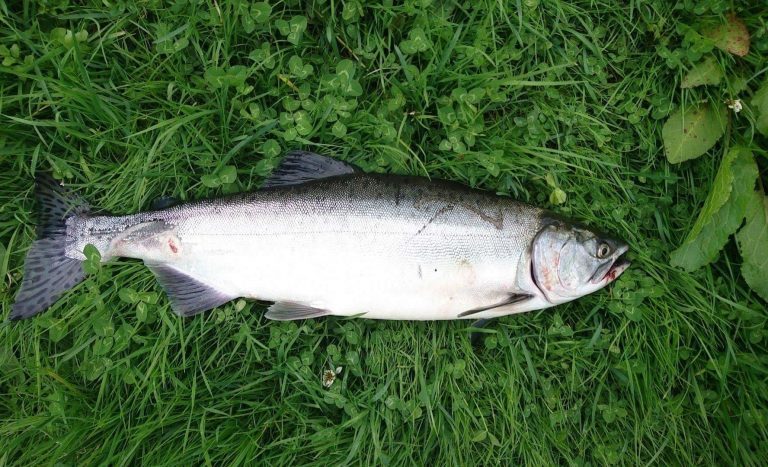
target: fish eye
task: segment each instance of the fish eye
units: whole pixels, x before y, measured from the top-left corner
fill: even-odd
[[[606,243],[602,243],[598,246],[597,253],[597,258],[602,259],[606,257],[610,254],[611,250],[611,247]]]

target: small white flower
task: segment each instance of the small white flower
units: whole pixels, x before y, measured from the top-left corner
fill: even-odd
[[[343,368],[340,366],[334,369],[330,369],[324,370],[321,377],[323,386],[326,388],[330,388],[331,385],[335,382],[336,376],[342,372]]]
[[[325,370],[322,375],[322,383],[325,388],[330,388],[334,382],[336,378],[336,373],[332,370]]]
[[[733,100],[727,100],[726,103],[729,106],[727,107],[731,109],[735,112],[733,113],[738,113],[743,109],[743,105],[741,100],[740,99],[737,99]]]

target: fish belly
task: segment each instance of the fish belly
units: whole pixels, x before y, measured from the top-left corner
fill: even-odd
[[[432,235],[414,236],[414,232],[347,232],[318,230],[313,232],[270,232],[242,234],[204,234],[190,232],[179,236],[179,257],[172,261],[173,267],[217,289],[232,295],[277,302],[284,301],[297,302],[341,316],[360,315],[367,318],[384,319],[456,319],[458,314],[467,310],[503,302],[507,297],[516,272],[515,267],[507,260],[477,254],[476,243],[481,240],[459,235],[448,236],[444,233],[438,236],[442,244]]]

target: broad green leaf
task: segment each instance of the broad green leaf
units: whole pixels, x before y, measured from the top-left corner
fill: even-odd
[[[269,139],[263,143],[262,147],[262,151],[265,156],[270,157],[274,157],[278,156],[281,150],[279,143],[273,139]]]
[[[234,183],[237,178],[237,171],[235,166],[231,165],[228,165],[223,167],[219,173],[219,180],[223,183]]]
[[[65,337],[68,332],[67,320],[55,320],[51,327],[48,330],[50,340],[56,343],[61,341]]]
[[[344,5],[342,12],[342,16],[343,20],[349,22],[357,20],[363,15],[363,8],[362,4],[358,1],[346,1]]]
[[[362,87],[359,81],[353,79],[349,81],[346,85],[342,87],[342,91],[344,95],[353,97],[357,97],[362,95],[363,91]]]
[[[336,74],[340,77],[342,86],[354,78],[355,72],[355,65],[351,60],[347,59],[342,59],[336,66]]]
[[[404,54],[410,55],[415,54],[418,52],[418,51],[414,42],[415,41],[409,40],[403,40],[400,44],[400,48]]]
[[[682,82],[681,87],[684,89],[691,88],[703,85],[714,85],[719,83],[723,77],[722,69],[713,57],[710,57],[696,65],[687,73]]]
[[[474,442],[480,442],[484,441],[487,437],[487,431],[482,430],[478,430],[472,438],[471,441]]]
[[[224,81],[225,71],[219,67],[214,67],[206,70],[204,77],[211,87],[215,89],[223,87]]]
[[[234,86],[240,86],[244,84],[247,77],[247,68],[241,65],[237,65],[229,68],[227,72],[228,82],[227,84]]]
[[[257,2],[251,5],[250,14],[254,21],[258,23],[264,23],[268,21],[270,16],[272,12],[272,6],[267,2]]]
[[[157,304],[159,296],[156,292],[137,292],[137,296],[139,301],[149,304]]]
[[[288,61],[288,68],[292,74],[297,75],[301,73],[303,66],[303,60],[298,56],[295,55],[290,57]]]
[[[724,157],[710,193],[700,214],[689,235],[680,247],[670,254],[671,265],[691,271],[699,268],[713,261],[727,241],[729,236],[737,230],[743,221],[749,200],[753,193],[758,171],[752,152],[744,148],[734,148]]]
[[[316,108],[317,106],[316,102],[315,102],[310,99],[305,99],[301,101],[301,107],[305,110],[309,112],[313,112]]]
[[[290,96],[287,96],[283,101],[283,106],[287,111],[292,112],[298,110],[301,105],[300,101]]]
[[[164,23],[158,23],[156,26],[156,38],[155,42],[156,48],[159,53],[170,55],[184,49],[189,43],[188,39],[184,37],[174,40],[175,37],[182,32],[185,28],[184,26],[174,31],[170,30],[168,25]]]
[[[258,119],[261,115],[261,108],[255,103],[250,103],[248,107],[248,108],[251,118],[256,119]]]
[[[408,39],[401,42],[400,48],[404,54],[414,54],[425,51],[432,45],[431,41],[427,38],[426,34],[422,28],[414,28],[409,32]]]
[[[255,49],[249,53],[249,58],[262,65],[266,68],[271,69],[275,67],[276,63],[275,59],[270,50],[270,43],[263,43],[260,47]]]
[[[745,56],[749,53],[750,39],[750,35],[744,22],[739,18],[734,15],[730,15],[727,19],[725,23],[710,29],[703,31],[703,35],[714,41],[714,45],[722,50],[741,57]]]
[[[457,120],[457,115],[453,107],[454,106],[443,106],[438,108],[438,119],[444,126],[449,127],[454,127],[458,125]]]
[[[185,37],[182,38],[174,42],[173,47],[173,51],[176,52],[182,50],[188,46],[189,42],[189,40]]]
[[[549,173],[545,175],[545,180],[548,186],[552,188],[558,188],[558,185],[553,174]]]
[[[274,22],[274,23],[277,28],[282,35],[288,35],[290,32],[290,26],[288,22],[283,19],[279,19]]]
[[[755,124],[758,131],[768,138],[768,79],[766,79],[760,89],[755,94],[751,102],[755,109],[756,116],[757,116]]]
[[[310,134],[313,128],[313,123],[311,118],[306,111],[300,110],[294,114],[295,128],[299,135],[305,136]]]
[[[466,89],[462,87],[458,87],[458,88],[453,89],[451,93],[451,98],[456,101],[463,101],[465,98],[467,94],[467,90]]]
[[[92,244],[88,244],[83,248],[83,253],[86,258],[83,264],[83,270],[88,274],[95,274],[99,272],[101,268],[101,264],[100,262],[101,258],[100,253],[96,247]]]
[[[307,21],[306,17],[302,16],[296,16],[290,19],[289,26],[290,32],[299,33],[304,31],[307,27]]]
[[[312,88],[309,83],[304,83],[299,86],[299,91],[298,93],[299,99],[303,101],[308,100],[312,92]],[[304,70],[308,67],[312,68],[311,64],[305,64]],[[311,74],[312,69],[309,73]]]
[[[215,89],[227,86],[233,86],[235,87],[244,85],[247,75],[247,69],[243,66],[237,65],[231,67],[225,71],[225,70],[219,67],[213,67],[206,70],[204,77],[211,87]]]
[[[465,102],[472,104],[477,104],[485,95],[485,90],[482,88],[472,88],[467,94],[465,98]]]
[[[734,177],[732,170],[732,165],[735,159],[743,152],[749,152],[745,149],[739,148],[732,148],[724,157],[721,163],[709,194],[694,226],[686,239],[686,243],[699,235],[704,225],[711,222],[712,218],[728,200],[731,194]]]
[[[91,319],[91,323],[94,331],[96,335],[101,337],[112,336],[114,333],[114,325],[110,317],[105,313],[99,313],[101,314],[94,315]]]
[[[282,136],[284,140],[288,142],[293,141],[297,138],[298,134],[298,131],[294,128],[288,128],[283,134]]]
[[[147,322],[149,321],[148,316],[148,309],[147,305],[143,302],[139,302],[136,307],[136,312],[137,320],[140,322]]]
[[[124,349],[129,345],[131,338],[135,332],[135,329],[132,325],[125,323],[116,330],[114,334],[113,352],[119,352]]]
[[[83,252],[86,257],[86,261],[94,261],[98,262],[101,258],[98,248],[93,245],[89,243],[84,247]]]
[[[500,172],[500,166],[499,164],[502,160],[503,156],[503,152],[499,151],[492,151],[487,154],[478,154],[477,161],[487,170],[488,174],[494,177],[499,176]]]
[[[561,188],[555,188],[550,194],[549,201],[554,205],[559,205],[564,204],[567,200],[567,195]]]
[[[288,66],[291,73],[292,74],[299,78],[305,78],[311,75],[313,71],[313,68],[311,64],[304,64],[302,59],[297,56],[292,56],[288,62]]]
[[[768,196],[752,191],[746,214],[747,221],[745,225],[736,235],[737,242],[743,259],[742,268],[742,275],[747,283],[759,296],[768,302]]]
[[[718,106],[715,110],[707,104],[697,108],[680,109],[669,118],[663,127],[662,136],[667,157],[670,163],[678,163],[699,157],[712,147],[724,133],[727,114],[726,106]]]
[[[106,371],[111,367],[112,363],[111,359],[104,357],[98,357],[87,361],[81,366],[81,370],[89,381],[93,381],[97,379]]]
[[[105,337],[100,339],[97,339],[93,346],[93,351],[94,355],[105,355],[112,349],[114,342],[114,337]]]
[[[256,23],[253,17],[249,14],[243,14],[241,18],[243,29],[246,34],[252,33],[255,29]]]
[[[201,176],[201,181],[203,185],[209,188],[215,188],[221,185],[221,181],[218,176],[210,174],[206,175]]]
[[[301,39],[302,33],[306,30],[307,26],[307,21],[306,17],[302,16],[294,16],[288,24],[287,40],[294,45],[298,45]]]
[[[332,132],[336,137],[341,138],[345,136],[347,132],[347,127],[342,122],[338,121],[332,126]]]
[[[139,301],[138,293],[134,289],[130,288],[121,288],[118,293],[119,298],[126,303],[133,304]]]
[[[425,51],[431,44],[424,31],[422,28],[413,28],[409,33],[409,39],[412,41],[414,46],[417,51]]]
[[[58,27],[52,29],[50,33],[50,38],[63,44],[66,36],[69,31],[64,28]],[[6,46],[0,46],[0,55],[5,56],[8,52]]]
[[[292,113],[288,112],[281,112],[279,116],[279,120],[280,126],[284,128],[288,128],[292,126],[294,122],[294,116]]]

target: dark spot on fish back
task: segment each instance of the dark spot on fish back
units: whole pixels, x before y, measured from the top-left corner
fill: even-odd
[[[453,206],[449,204],[449,205],[444,206],[437,210],[424,225],[419,230],[416,234],[417,235],[421,234],[435,219],[441,215],[453,210]]]

